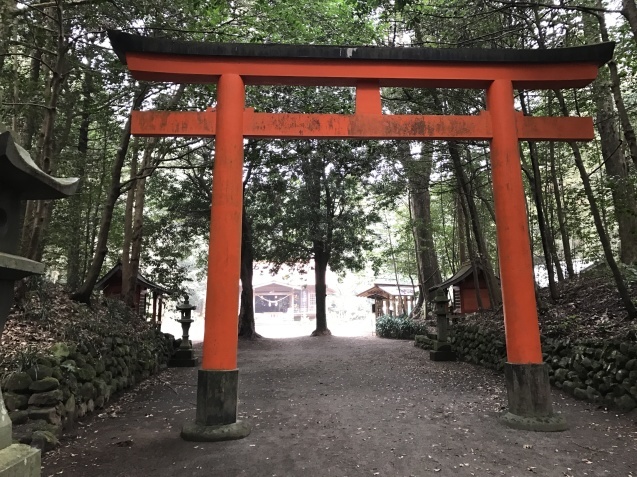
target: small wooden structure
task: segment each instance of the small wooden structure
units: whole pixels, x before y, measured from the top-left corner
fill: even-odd
[[[472,313],[480,310],[477,297],[479,292],[480,296],[483,310],[488,310],[492,308],[490,301],[488,288],[484,271],[480,265],[475,266],[478,276],[477,282],[479,291],[477,294],[476,287],[476,280],[474,276],[474,266],[470,263],[466,263],[450,278],[438,285],[429,289],[432,294],[441,289],[447,289],[452,288],[452,293],[453,300],[451,309],[453,313],[459,314]]]
[[[407,284],[385,283],[374,283],[373,287],[358,294],[356,296],[374,299],[372,310],[377,318],[383,315],[391,315],[395,316],[410,313],[414,306],[414,300],[417,288],[417,285]]]
[[[276,282],[271,282],[253,288],[254,308],[255,313],[263,313],[267,314],[278,313],[289,314],[291,311],[295,320],[299,320],[305,316],[311,320],[316,318],[316,296],[315,285],[308,285],[296,286],[284,284]],[[327,287],[327,295],[333,295],[336,293],[331,288]]]
[[[138,273],[133,308],[139,316],[147,317],[149,314],[151,322],[161,325],[162,317],[162,312],[164,304],[163,300],[163,296],[171,293],[167,289],[150,281]],[[120,297],[122,289],[122,265],[119,261],[115,266],[104,275],[96,284],[95,288],[103,293],[107,297]],[[152,305],[152,313],[148,309]]]

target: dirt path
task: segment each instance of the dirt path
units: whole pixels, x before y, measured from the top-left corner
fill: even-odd
[[[438,363],[429,361],[428,355],[408,342],[366,338],[310,337],[240,344],[240,414],[253,425],[252,435],[241,441],[202,444],[186,442],[178,438],[182,422],[194,418],[196,374],[195,369],[171,369],[137,391],[125,395],[107,411],[80,425],[76,438],[66,440],[61,448],[45,456],[43,476],[224,476],[503,476],[637,476],[637,414],[616,415],[554,392],[557,409],[566,414],[572,429],[555,435],[509,430],[498,423],[497,416],[507,402],[501,375],[464,363]]]

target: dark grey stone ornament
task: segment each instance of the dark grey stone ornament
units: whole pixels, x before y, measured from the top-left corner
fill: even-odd
[[[17,255],[24,211],[24,200],[35,199],[57,199],[71,196],[78,188],[78,179],[60,179],[49,176],[37,167],[26,150],[16,144],[11,133],[0,125],[0,334],[4,328],[8,315],[13,303],[14,284],[16,280],[44,272],[44,264]],[[12,424],[0,392],[0,477],[7,476],[35,477],[40,475],[40,451],[30,446],[19,444],[12,444]]]
[[[433,350],[429,352],[431,361],[452,361],[456,360],[456,355],[448,341],[448,337],[449,321],[447,312],[448,300],[446,290],[439,288],[434,298],[435,308],[435,312],[437,320],[437,336],[433,343]]]
[[[179,321],[181,324],[183,334],[181,344],[169,361],[169,366],[174,367],[196,367],[199,362],[195,355],[192,343],[189,338],[189,329],[194,320],[190,318],[192,311],[196,309],[196,306],[190,304],[188,295],[185,296],[185,301],[177,306],[177,310],[179,310],[181,314],[181,318]]]

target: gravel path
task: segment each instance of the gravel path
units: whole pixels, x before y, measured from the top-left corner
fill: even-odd
[[[244,440],[220,443],[189,443],[178,438],[182,422],[194,418],[196,383],[195,369],[171,369],[120,398],[98,416],[81,423],[75,436],[65,440],[61,448],[43,457],[43,476],[226,476],[501,476],[637,476],[637,413],[618,415],[554,392],[555,408],[565,414],[572,428],[564,433],[547,434],[511,430],[499,424],[497,417],[507,403],[502,376],[468,364],[430,362],[427,354],[409,342],[366,337],[310,337],[242,342],[239,355],[240,377],[240,415],[254,426],[251,435]]]

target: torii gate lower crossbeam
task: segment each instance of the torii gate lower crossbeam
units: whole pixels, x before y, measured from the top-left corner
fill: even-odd
[[[582,87],[595,79],[598,68],[612,57],[613,44],[545,51],[507,50],[464,50],[318,47],[274,45],[238,45],[180,42],[109,32],[113,47],[137,79],[149,80],[217,83],[217,108],[203,112],[133,112],[131,132],[143,136],[216,136],[203,362],[199,373],[196,423],[184,426],[182,438],[196,440],[240,439],[249,433],[248,425],[237,420],[237,332],[242,202],[243,138],[353,138],[427,140],[439,139],[460,140],[477,139],[490,141],[497,238],[504,310],[507,357],[505,371],[510,409],[503,421],[516,428],[550,431],[566,429],[565,419],[552,411],[547,368],[543,365],[534,289],[534,280],[518,144],[520,140],[590,141],[594,134],[591,118],[526,118],[514,110],[514,88]],[[245,109],[245,84],[356,85],[356,112],[352,115],[266,114]],[[380,86],[455,87],[486,89],[487,110],[476,116],[394,116],[381,114]]]

